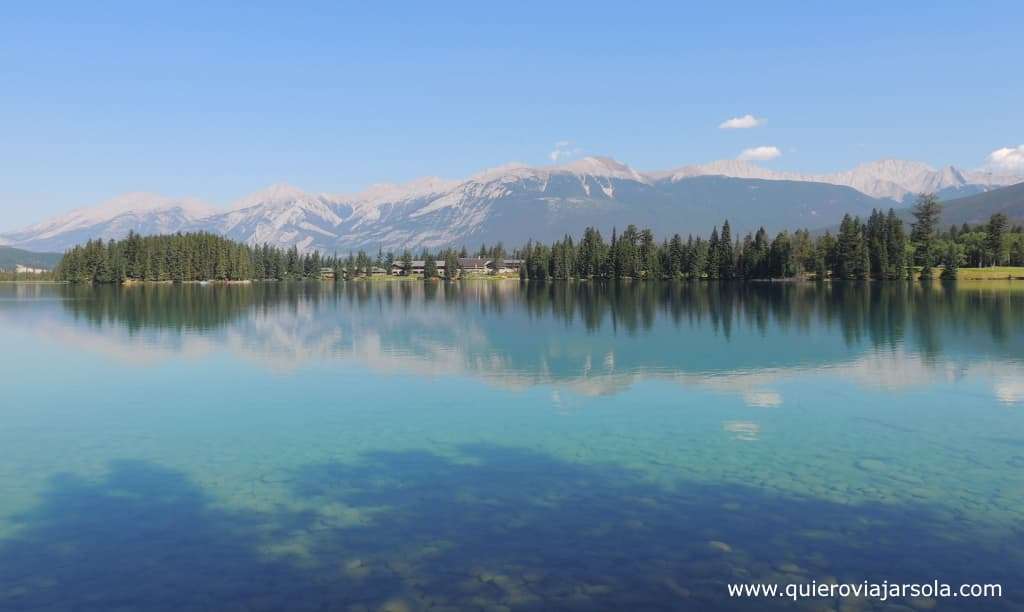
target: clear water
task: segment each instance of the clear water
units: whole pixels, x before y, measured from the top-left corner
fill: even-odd
[[[951,288],[896,285],[528,285],[512,281],[433,285],[392,283],[96,288],[0,284],[0,610],[277,610],[614,609],[1011,610],[1024,608],[1024,293],[1011,284]],[[738,600],[727,597],[726,582],[813,582],[1001,582],[1005,596],[986,600]]]

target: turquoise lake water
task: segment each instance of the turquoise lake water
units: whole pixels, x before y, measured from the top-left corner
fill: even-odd
[[[452,284],[390,283],[145,286],[110,288],[0,283],[0,610],[913,610],[1024,610],[1024,291],[1010,284],[888,285],[529,284],[507,281]],[[1000,583],[1004,596],[984,599],[732,599],[726,583],[883,582]]]

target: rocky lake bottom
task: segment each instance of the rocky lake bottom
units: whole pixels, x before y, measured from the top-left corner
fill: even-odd
[[[227,287],[0,285],[0,387],[0,609],[7,610],[836,610],[1018,610],[1024,602],[1024,293],[1004,284],[778,286],[530,284],[508,281],[451,284],[276,284]],[[1001,584],[999,598],[732,598],[729,583],[937,582]]]

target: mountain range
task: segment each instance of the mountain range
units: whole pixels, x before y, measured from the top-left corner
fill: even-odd
[[[32,252],[11,247],[0,246],[0,270],[9,271],[14,269],[19,265],[31,268],[40,269],[52,269],[58,263],[62,256],[60,253],[46,253]]]
[[[607,232],[631,223],[654,228],[659,235],[675,231],[705,233],[727,217],[737,233],[763,226],[770,232],[791,228],[819,228],[836,224],[845,213],[865,215],[873,208],[903,207],[921,192],[935,193],[944,199],[973,195],[1024,181],[1024,177],[964,171],[950,166],[937,170],[918,162],[884,160],[865,164],[849,171],[822,176],[773,171],[745,161],[721,161],[658,172],[641,172],[610,158],[588,157],[562,165],[537,167],[513,164],[492,168],[462,180],[426,178],[400,185],[380,184],[355,194],[337,195],[309,193],[288,185],[276,185],[245,197],[223,211],[193,199],[178,199],[143,193],[130,193],[95,207],[80,209],[18,231],[0,235],[0,244],[32,250],[62,250],[91,238],[122,238],[130,231],[147,234],[203,230],[252,244],[269,244],[338,253],[356,249],[413,249],[501,242],[515,246],[531,239],[549,241],[568,233],[578,234],[589,224]]]
[[[996,213],[1003,213],[1014,223],[1024,222],[1024,182],[1011,186],[949,201],[944,203],[940,218],[940,227],[944,229],[952,225],[960,226],[965,223],[973,226],[985,223]],[[909,210],[900,211],[900,216],[909,222],[913,219]]]

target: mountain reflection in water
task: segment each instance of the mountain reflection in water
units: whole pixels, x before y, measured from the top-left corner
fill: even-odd
[[[868,384],[901,386],[983,370],[998,379],[996,392],[1002,402],[1017,402],[1024,391],[1018,383],[1024,343],[1024,292],[990,285],[931,286],[897,283],[812,285],[791,283],[739,284],[677,283],[525,283],[508,281],[455,283],[363,282],[340,284],[286,283],[216,286],[149,285],[129,287],[20,286],[18,290],[57,300],[62,309],[37,309],[30,316],[47,317],[51,333],[73,335],[81,345],[139,360],[140,351],[155,359],[166,352],[205,352],[223,346],[275,369],[291,369],[316,360],[350,360],[372,368],[423,373],[472,375],[503,385],[560,384],[583,393],[613,393],[642,378],[664,378],[741,390],[751,405],[774,406],[782,401],[774,392],[758,391],[758,381],[808,369],[839,368]],[[88,325],[72,327],[60,324],[67,317]]]
[[[0,609],[498,609],[789,610],[791,601],[730,600],[724,586],[731,582],[928,581],[1002,583],[1007,595],[998,600],[807,601],[807,610],[1021,610],[1024,437],[1020,434],[1024,388],[1024,293],[1009,283],[926,287],[916,284],[549,284],[481,281],[453,284],[412,282],[86,287],[34,284],[0,285],[0,369],[7,374],[0,417]]]

